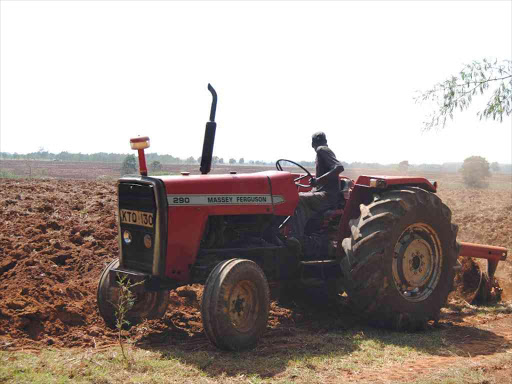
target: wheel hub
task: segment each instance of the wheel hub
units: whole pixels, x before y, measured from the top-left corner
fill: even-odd
[[[395,253],[393,261],[393,275],[395,284],[401,295],[409,301],[421,301],[425,299],[429,296],[436,286],[440,276],[442,261],[442,253],[439,240],[436,232],[428,225],[421,223],[417,223],[408,227],[401,235],[395,246]]]
[[[238,296],[236,300],[233,301],[233,310],[239,317],[243,311],[244,307],[245,299]]]
[[[433,255],[428,243],[416,234],[412,236],[412,240],[405,245],[405,250],[403,256],[404,260],[403,271],[404,276],[409,286],[414,288],[419,287],[428,279],[432,272],[432,261]]]
[[[257,301],[256,286],[251,281],[245,280],[236,283],[233,287],[230,293],[229,306],[228,315],[234,327],[241,332],[247,332],[252,328],[257,318]]]

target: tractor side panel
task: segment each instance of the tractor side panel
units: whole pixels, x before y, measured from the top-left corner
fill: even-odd
[[[195,262],[208,217],[219,215],[259,215],[264,214],[289,215],[293,213],[298,201],[298,195],[291,175],[286,172],[262,172],[254,174],[226,175],[170,176],[162,177],[166,187],[168,207],[168,239],[166,265],[166,276],[181,282],[189,281],[191,267]]]
[[[166,262],[166,276],[180,282],[187,282],[190,276],[189,275],[190,268],[195,262],[201,238],[203,234],[208,216],[208,210],[204,208],[169,207],[168,218],[168,238]]]
[[[287,172],[266,172],[270,181],[271,191],[275,201],[274,206],[274,214],[278,216],[288,216],[293,215],[299,200],[298,190],[293,180],[294,179],[293,175]]]

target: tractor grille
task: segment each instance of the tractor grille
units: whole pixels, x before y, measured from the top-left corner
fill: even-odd
[[[121,240],[123,267],[139,271],[147,272],[151,273],[153,265],[155,244],[155,231],[157,220],[157,213],[154,189],[153,185],[142,184],[138,184],[131,182],[121,182],[118,187],[119,205],[119,213],[122,210],[127,210],[146,213],[151,213],[153,216],[153,227],[146,226],[124,223],[120,219],[121,231]],[[131,235],[131,243],[127,244],[123,239],[123,235],[125,230],[129,231]],[[147,248],[144,242],[144,238],[147,234],[151,237],[151,247]]]

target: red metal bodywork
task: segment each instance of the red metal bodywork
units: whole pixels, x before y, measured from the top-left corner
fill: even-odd
[[[499,261],[506,260],[508,251],[506,248],[501,247],[477,244],[462,242],[458,244],[460,244],[460,251],[459,255],[465,257],[476,258],[480,258],[487,259],[487,273],[491,280],[494,276]]]
[[[505,260],[507,256],[508,251],[506,248],[500,247],[477,244],[462,242],[460,244],[460,255],[466,257],[483,258],[492,261],[496,261]]]
[[[299,192],[311,191],[311,187],[297,187],[293,181],[303,174],[275,171],[267,171],[251,174],[205,175],[160,176],[160,179],[164,182],[168,200],[168,238],[165,276],[185,284],[190,279],[189,272],[190,268],[195,262],[208,217],[222,215],[242,215],[271,214],[279,216],[292,216],[299,200]],[[350,192],[350,197],[346,202],[339,225],[338,238],[340,242],[350,235],[349,221],[360,215],[360,203],[368,204],[374,193],[395,186],[416,186],[435,193],[438,184],[421,177],[383,176],[359,176]],[[505,259],[508,253],[506,248],[467,243],[461,243],[460,255],[468,257],[483,258],[489,260],[489,273],[493,274],[499,261]],[[214,203],[201,203],[198,199],[215,197],[224,198],[255,195],[268,197],[266,203],[250,204],[239,204],[236,200]],[[173,204],[173,198],[190,198],[190,202]],[[300,181],[300,184],[307,184],[307,178]],[[341,175],[340,179],[351,180]]]
[[[181,282],[186,282],[189,278],[189,267],[194,264],[206,223],[208,217],[217,215],[272,214],[280,216],[287,216],[292,215],[298,202],[298,193],[293,181],[293,175],[287,172],[269,171],[250,174],[165,176],[159,177],[164,182],[169,201],[168,214],[168,237],[166,266],[166,276]],[[209,197],[250,196],[259,195],[272,196],[268,203],[250,204],[238,204],[235,200],[231,202],[213,204],[202,204],[193,202]],[[182,205],[173,205],[173,196],[188,197],[191,201]]]
[[[147,169],[145,156],[144,149],[138,149],[139,168],[141,176],[146,176],[148,175],[148,171]],[[141,137],[138,137],[130,139],[131,144],[147,142],[149,147],[149,137],[145,136]]]
[[[138,153],[139,163],[140,174],[143,176],[147,176],[148,172],[144,153],[144,149],[138,149]]]
[[[386,187],[403,185],[404,186],[416,186],[422,188],[431,192],[437,192],[437,183],[429,181],[423,177],[407,176],[374,176],[362,175],[357,178],[356,184],[365,186],[370,187],[370,181],[373,179],[378,181],[382,180],[386,183],[380,188],[386,188]]]

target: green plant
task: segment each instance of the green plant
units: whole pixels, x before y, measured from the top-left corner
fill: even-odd
[[[436,106],[434,110],[424,123],[424,130],[429,130],[434,127],[440,125],[444,128],[448,117],[452,120],[454,111],[458,109],[462,111],[470,107],[474,96],[492,92],[485,108],[477,113],[480,119],[489,118],[502,122],[504,116],[510,116],[512,112],[512,61],[506,60],[500,61],[484,59],[480,61],[474,61],[470,64],[466,64],[459,73],[436,85],[432,88],[420,94],[414,99],[418,102],[432,101]]]
[[[17,175],[10,171],[2,170],[0,170],[0,178],[18,178],[21,177]]]
[[[398,170],[402,173],[407,174],[409,167],[409,162],[406,160],[402,161],[398,164]]]
[[[126,156],[122,163],[121,170],[121,175],[132,174],[137,172],[137,166],[136,159],[135,155],[131,154]]]
[[[150,163],[150,171],[153,172],[158,172],[162,171],[162,165],[160,161],[155,160]]]
[[[117,281],[119,288],[119,295],[117,303],[113,303],[115,307],[116,324],[116,328],[118,331],[118,339],[122,354],[125,361],[128,362],[127,356],[125,352],[122,332],[125,326],[127,327],[131,324],[126,318],[127,313],[132,309],[136,300],[136,296],[132,293],[132,288],[144,282],[132,283],[125,275],[119,276]]]
[[[490,175],[489,164],[486,159],[480,156],[472,156],[465,159],[460,171],[462,173],[464,182],[467,186],[471,187],[482,188],[487,186],[486,180]]]

